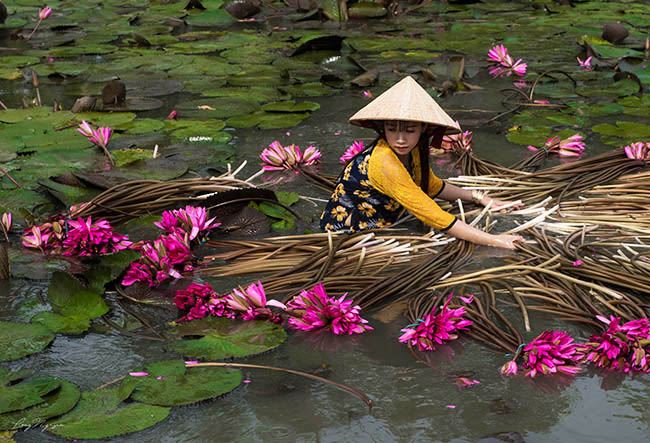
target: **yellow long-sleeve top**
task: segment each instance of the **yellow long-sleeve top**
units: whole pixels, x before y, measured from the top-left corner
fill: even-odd
[[[444,189],[444,181],[439,178],[430,170],[429,179],[428,194],[422,191],[419,185],[421,178],[421,170],[418,151],[414,149],[411,153],[412,177],[385,140],[380,140],[374,147],[359,155],[347,165],[321,217],[321,228],[325,230],[345,230],[354,231],[391,225],[397,219],[400,208],[405,208],[420,220],[438,230],[447,230],[455,223],[456,217],[441,209],[433,199]]]

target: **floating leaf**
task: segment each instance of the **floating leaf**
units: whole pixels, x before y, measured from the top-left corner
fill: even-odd
[[[131,399],[144,403],[161,406],[176,406],[189,404],[223,395],[233,390],[240,384],[242,378],[240,370],[230,370],[222,368],[186,368],[183,360],[168,360],[150,364],[144,370],[148,375],[144,377],[138,377],[136,381],[136,387]]]
[[[13,382],[23,378],[24,373],[20,372],[11,372],[7,369],[0,367],[0,414],[15,411],[19,411],[32,406],[36,405],[45,401],[44,396],[58,388],[62,382],[53,377],[36,377],[29,381],[25,381],[8,385],[9,382]]]
[[[366,1],[356,3],[348,8],[349,17],[354,18],[373,18],[382,17],[386,15],[388,11],[385,7],[380,4]]]
[[[300,200],[300,196],[298,193],[294,192],[278,191],[274,191],[278,201],[279,202],[286,206],[290,206],[299,201]]]
[[[139,160],[143,160],[147,159],[152,158],[153,152],[152,150],[134,149],[122,149],[120,150],[113,150],[111,153],[115,162],[116,166],[120,167]]]
[[[173,334],[183,337],[203,336],[199,339],[183,339],[168,345],[168,349],[181,354],[187,357],[210,360],[217,360],[235,357],[243,357],[257,354],[271,350],[280,345],[286,338],[286,334],[283,328],[276,324],[262,321],[237,321],[224,318],[210,317],[191,321],[179,325],[174,328]]]
[[[54,313],[43,312],[33,318],[31,322],[43,324],[51,328],[56,332],[79,333],[84,332],[89,326],[90,320],[108,312],[108,307],[98,291],[94,288],[84,288],[79,281],[64,272],[55,272],[48,288],[48,298],[53,307]]]
[[[103,294],[105,284],[114,280],[128,267],[130,263],[138,259],[140,255],[139,251],[127,250],[123,250],[113,254],[99,257],[98,262],[93,264],[90,270],[86,271],[83,275],[88,282],[88,288]]]
[[[232,16],[222,9],[215,10],[209,10],[196,15],[190,16],[185,19],[188,24],[199,27],[210,27],[227,28],[235,21]]]
[[[77,403],[81,394],[79,389],[75,384],[62,380],[59,388],[42,397],[44,401],[29,408],[0,415],[0,430],[11,430],[36,426],[44,422],[48,419],[54,417],[64,414],[73,408]]]
[[[171,408],[135,403],[121,405],[131,394],[135,387],[135,383],[123,383],[119,387],[82,393],[81,398],[74,409],[62,417],[47,422],[47,431],[59,436],[74,439],[86,438],[91,439],[108,438],[145,429],[165,419],[169,414]]]
[[[0,322],[0,361],[6,361],[15,360],[41,351],[53,340],[55,336],[51,330],[42,325],[8,322]]]
[[[638,123],[626,121],[617,121],[616,126],[609,124],[600,124],[592,127],[593,131],[600,134],[620,137],[626,140],[641,140],[650,137],[650,126]]]
[[[269,103],[262,106],[262,110],[268,112],[283,112],[287,113],[294,112],[298,112],[315,111],[321,108],[318,103],[305,101],[297,104],[292,99],[287,101]]]

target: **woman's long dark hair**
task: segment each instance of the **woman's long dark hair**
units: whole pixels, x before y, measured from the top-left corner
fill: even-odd
[[[418,146],[420,163],[420,173],[421,179],[420,184],[421,190],[428,195],[428,190],[430,167],[429,161],[430,151],[430,146],[440,149],[442,141],[446,128],[438,126],[433,128],[433,130],[428,129],[422,133],[418,142]]]

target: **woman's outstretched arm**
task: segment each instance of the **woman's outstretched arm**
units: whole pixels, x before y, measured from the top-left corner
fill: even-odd
[[[498,235],[494,235],[480,230],[468,225],[460,220],[457,220],[452,227],[445,231],[445,233],[457,238],[478,244],[491,246],[508,249],[515,249],[515,243],[518,241],[524,241],[523,237],[516,235],[502,234]]]
[[[452,202],[458,199],[469,202],[474,201],[472,191],[455,186],[447,182],[446,181],[444,187],[437,197]],[[486,206],[492,202],[490,209],[493,210],[498,210],[503,206],[508,205],[510,202],[500,200],[491,198],[487,194],[483,194],[480,200],[475,202],[480,204]]]

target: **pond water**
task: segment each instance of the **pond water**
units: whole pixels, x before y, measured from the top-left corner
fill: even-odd
[[[508,358],[466,338],[422,356],[427,363],[419,362],[397,339],[407,322],[395,307],[364,314],[376,330],[358,336],[346,337],[293,333],[275,351],[244,360],[248,363],[276,366],[315,373],[365,393],[375,403],[371,411],[356,397],[330,386],[292,375],[243,369],[244,378],[250,380],[222,398],[174,408],[167,419],[146,430],[112,439],[129,442],[197,442],[230,441],[253,442],[419,442],[434,441],[471,442],[501,433],[530,442],[565,441],[607,442],[611,441],[646,442],[650,433],[649,377],[587,371],[570,380],[557,377],[531,379],[501,376],[498,370]],[[583,133],[588,141],[588,156],[612,149],[612,142],[591,129],[595,124],[613,124],[622,119],[623,113],[571,114],[559,110],[518,120],[515,113],[486,124],[487,120],[504,111],[502,88],[512,88],[512,79],[492,79],[487,73],[484,48],[504,40],[529,59],[536,72],[559,65],[589,83],[571,62],[583,49],[575,43],[576,34],[598,34],[603,22],[621,13],[616,7],[602,3],[581,11],[593,20],[580,22],[565,35],[556,33],[565,21],[575,20],[580,11],[564,11],[555,25],[537,11],[520,10],[509,3],[489,2],[494,10],[517,10],[517,18],[537,25],[536,32],[525,32],[504,14],[492,21],[485,7],[455,6],[450,16],[438,15],[446,6],[435,6],[396,20],[354,21],[341,29],[331,23],[297,22],[280,17],[261,23],[234,23],[228,30],[265,40],[272,26],[286,26],[291,31],[314,29],[325,34],[332,32],[363,40],[358,61],[380,69],[379,83],[364,89],[349,87],[347,82],[359,73],[346,67],[333,69],[344,80],[330,96],[294,97],[318,103],[320,108],[294,126],[271,129],[225,127],[232,164],[249,161],[241,176],[246,177],[259,170],[259,152],[272,141],[316,146],[323,152],[322,172],[337,173],[339,155],[356,139],[372,139],[372,132],[348,125],[347,118],[367,102],[361,91],[368,89],[377,95],[406,72],[418,76],[423,63],[417,53],[402,61],[403,51],[435,51],[408,43],[414,25],[426,26],[425,37],[438,42],[448,32],[452,43],[438,49],[467,55],[466,81],[483,89],[439,99],[444,108],[474,135],[474,151],[481,157],[508,165],[526,156],[525,143],[515,144],[505,137],[519,126]],[[45,351],[5,364],[11,369],[29,368],[76,383],[83,391],[93,389],[146,364],[179,356],[163,350],[158,342],[117,334],[97,319],[89,332],[79,336],[59,334]],[[67,268],[63,261],[47,261],[18,249],[16,236],[11,253],[15,278],[0,282],[0,320],[25,322],[45,307],[38,299],[46,294],[52,270]],[[98,78],[109,74],[104,70],[91,71],[62,80],[43,77],[40,94],[44,104],[56,100],[69,109],[83,86],[102,91]],[[202,96],[195,89],[162,96],[163,108],[137,113],[137,119],[163,120],[171,108]],[[20,80],[0,80],[0,99],[10,108],[20,107],[24,96],[32,98],[33,88]],[[531,315],[533,330],[523,338],[530,339],[546,328],[566,329],[577,337],[588,337],[591,332],[540,314]],[[547,84],[548,94],[539,96],[554,102],[575,100],[589,104],[616,103],[620,95],[564,96]],[[146,148],[158,143],[164,156],[166,146],[180,141],[164,131],[141,134],[122,132]],[[113,62],[123,53],[138,51],[123,44],[109,56],[90,55],[62,58],[94,67]],[[316,229],[321,206],[302,200],[294,208],[305,220],[296,230]],[[16,49],[0,51],[0,58],[34,52],[25,42],[8,40],[8,30],[0,28],[0,46]],[[17,442],[64,442],[40,427],[14,434]],[[208,149],[190,168],[201,175],[224,169],[224,161],[214,159]],[[279,188],[322,199],[328,196],[297,176]],[[349,54],[345,47],[340,51],[308,51],[309,62],[321,67]],[[151,307],[136,307],[159,326],[176,318],[176,310]],[[484,248],[478,251],[471,267],[480,268],[498,263],[504,253]],[[395,33],[404,37],[396,47],[368,50],[374,31],[385,37]],[[436,157],[433,168],[442,177],[457,175],[451,157]],[[248,282],[252,277],[210,280],[218,291]],[[438,76],[435,87],[445,78],[444,57],[429,66]],[[165,2],[130,1],[135,11],[162,6]],[[106,294],[114,317],[126,317],[124,311],[114,305],[115,293]],[[453,381],[461,375],[481,382],[461,389]],[[297,82],[312,78],[303,65],[291,74]],[[647,114],[625,114],[625,121],[647,124]],[[626,2],[635,26],[638,9],[646,4]],[[144,75],[136,68],[120,72],[126,80]],[[186,149],[199,150],[211,145],[184,141]],[[238,57],[263,57],[270,49],[252,51]],[[526,52],[526,39],[534,40],[540,52]],[[99,31],[87,31],[97,45],[113,40],[97,38]],[[530,123],[550,116],[557,119],[540,126]],[[164,32],[145,34],[166,43]],[[187,27],[184,32],[225,29]],[[502,230],[510,223],[502,217],[495,229]],[[592,85],[600,85],[606,76],[597,74]],[[177,79],[173,75],[157,72],[154,77]],[[35,50],[44,50],[50,46],[41,40]],[[631,36],[637,39],[644,34],[635,27]],[[556,34],[554,44],[539,43]],[[517,311],[505,312],[517,323]],[[44,30],[45,36],[57,35],[57,31]],[[17,14],[30,4],[22,1]],[[215,77],[216,89],[222,76]],[[125,7],[121,2],[106,2]]]

